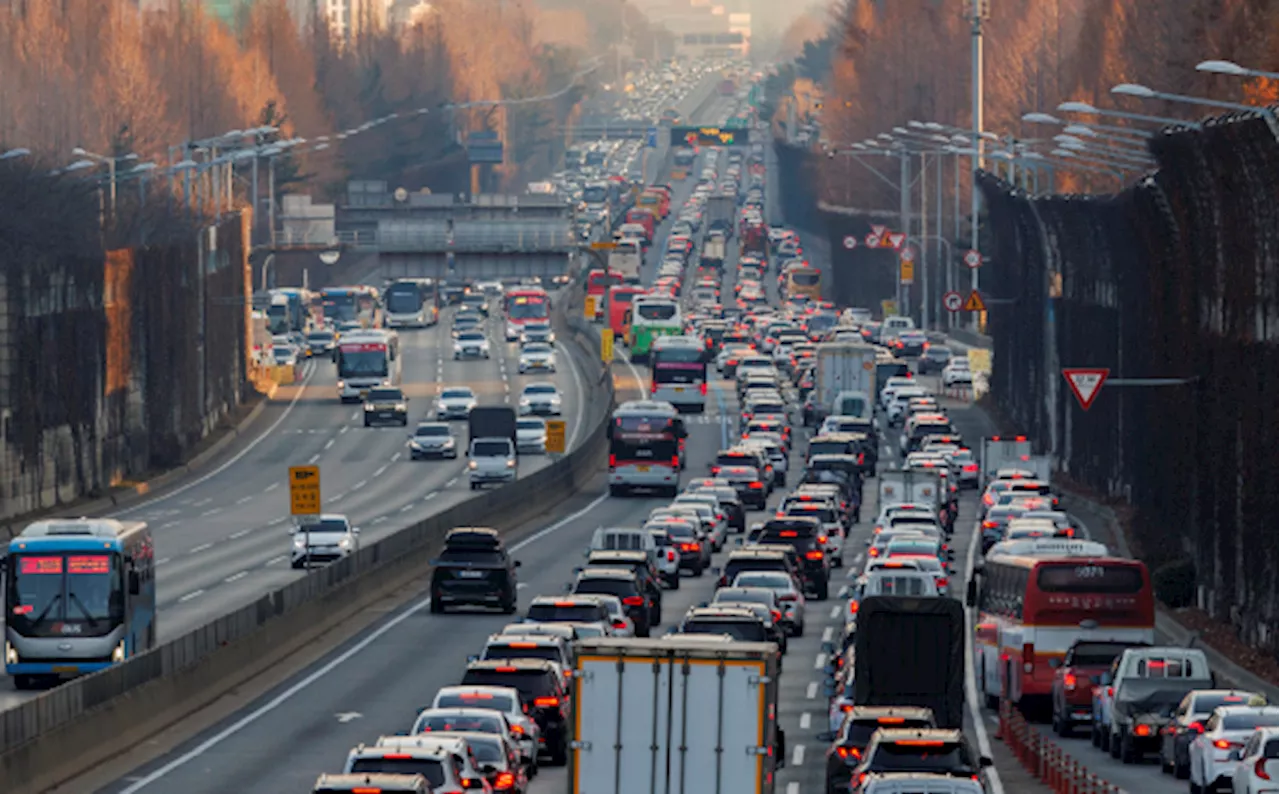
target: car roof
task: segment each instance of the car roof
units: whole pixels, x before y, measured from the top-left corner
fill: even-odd
[[[533,659],[511,659],[477,660],[468,663],[467,670],[479,670],[507,672],[498,668],[515,668],[521,671],[538,671],[555,672],[558,666],[549,660]],[[482,708],[476,711],[484,711]]]
[[[502,545],[502,539],[496,529],[484,527],[457,527],[447,532],[444,543],[447,548],[475,548],[496,549]]]
[[[633,569],[625,568],[591,567],[583,569],[578,575],[578,580],[589,579],[607,579],[635,581],[635,573]]]

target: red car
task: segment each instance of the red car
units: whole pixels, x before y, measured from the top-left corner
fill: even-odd
[[[1051,692],[1053,729],[1059,736],[1066,737],[1071,735],[1077,722],[1087,724],[1092,720],[1092,689],[1101,675],[1110,669],[1112,663],[1126,648],[1135,647],[1138,643],[1104,640],[1078,640],[1068,649],[1063,660],[1050,660],[1050,666],[1056,666]]]

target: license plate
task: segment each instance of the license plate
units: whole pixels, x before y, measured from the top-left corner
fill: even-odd
[[[60,666],[52,666],[51,671],[56,674],[74,674],[79,672],[79,667],[75,665],[64,665]]]
[[[651,467],[648,465],[640,465],[636,467],[639,472],[646,473],[650,471]]]
[[[458,571],[458,575],[463,578],[476,579],[484,578],[484,571],[462,570]]]
[[[366,398],[368,395],[368,390],[361,390],[359,393],[361,397],[362,398]]]
[[[677,393],[682,393],[686,390],[685,389],[684,387],[674,387],[674,391]]]

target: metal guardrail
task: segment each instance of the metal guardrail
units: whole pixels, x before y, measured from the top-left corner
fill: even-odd
[[[339,231],[332,234],[321,234],[311,231],[301,232],[295,229],[284,228],[277,230],[273,240],[273,247],[278,248],[296,247],[301,248],[339,248],[376,249],[378,244],[377,233],[371,230]]]
[[[510,221],[457,221],[450,227],[448,223],[437,221],[390,221],[379,224],[376,247],[383,251],[407,253],[476,252],[527,253],[568,252],[574,245],[572,229],[568,222]]]

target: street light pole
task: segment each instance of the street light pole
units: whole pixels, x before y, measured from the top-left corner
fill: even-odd
[[[930,326],[930,305],[931,301],[929,291],[928,259],[926,247],[923,243],[919,250],[921,277],[921,327],[927,330]],[[920,155],[920,238],[925,238],[928,234],[927,202],[928,198],[927,187],[927,153],[923,152]],[[905,230],[910,235],[909,228]]]
[[[981,200],[980,189],[976,179],[976,172],[984,167],[983,113],[983,21],[989,14],[989,0],[969,0],[970,4],[972,29],[971,34],[972,49],[971,58],[973,145],[977,153],[973,162],[971,221],[971,245],[974,250],[981,250],[979,235],[979,209]],[[979,287],[979,268],[970,268],[971,289],[976,292]],[[978,313],[974,312],[971,316],[974,332],[978,327]]]
[[[905,235],[910,233],[911,166],[909,153],[905,149],[899,153],[900,161],[900,204],[899,208],[900,216],[900,227]],[[903,316],[910,316],[909,299],[909,289],[902,284],[900,263],[897,263],[896,270],[894,277],[898,285],[897,292],[899,299],[899,314]]]

